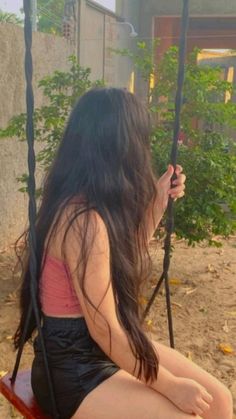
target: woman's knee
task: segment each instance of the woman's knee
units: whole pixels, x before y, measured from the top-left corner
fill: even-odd
[[[231,393],[229,389],[224,386],[223,387],[222,394],[221,396],[222,404],[225,410],[232,414],[233,410],[233,398]]]
[[[219,413],[222,412],[222,419],[230,419],[232,418],[233,410],[233,400],[232,395],[228,388],[222,384],[220,383],[216,392],[214,395],[214,403]]]

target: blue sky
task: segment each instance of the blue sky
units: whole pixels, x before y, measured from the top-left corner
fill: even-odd
[[[18,13],[23,4],[23,0],[0,0],[0,9],[7,12]],[[112,10],[115,10],[115,0],[96,0],[97,3],[99,3],[105,7],[106,7]]]

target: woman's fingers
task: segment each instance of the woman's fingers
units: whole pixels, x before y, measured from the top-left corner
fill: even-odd
[[[202,412],[208,411],[210,408],[210,407],[209,403],[206,402],[202,399],[201,398],[199,402],[198,400],[197,406],[198,405],[197,407],[202,410]]]
[[[206,402],[203,397],[203,395],[198,399],[194,410],[194,414],[200,415],[201,416],[210,409],[210,404],[213,399],[205,390],[204,392],[205,396],[206,394],[208,395],[207,400],[208,398],[209,402]]]
[[[170,194],[172,198],[179,197],[184,191],[186,187],[185,184],[182,184],[180,185],[170,189],[168,193],[169,193],[169,196]]]
[[[213,398],[211,394],[210,395],[206,389],[203,389],[202,396],[203,394],[203,399],[209,404],[213,402]]]
[[[183,168],[182,166],[177,164],[175,170],[175,174],[178,176],[181,172],[182,174]],[[171,169],[171,167],[173,171],[174,169],[174,167],[170,164],[169,163],[168,169]]]
[[[176,167],[176,168],[175,172],[177,176],[181,173],[182,173],[183,169],[182,166],[181,166],[177,164]]]
[[[185,174],[182,173],[183,169],[181,165],[176,165],[176,171],[175,169],[176,178],[173,182],[170,189],[166,189],[170,186],[170,179],[172,178],[173,172],[174,169],[172,165],[169,165],[167,170],[161,178],[159,179],[158,184],[159,187],[162,186],[162,188],[166,190],[171,197],[171,198],[175,200],[184,196],[185,184],[186,178]]]
[[[184,184],[186,180],[186,176],[183,174],[179,174],[177,178],[172,182],[174,186],[175,185],[179,185]]]
[[[186,177],[185,175],[181,173],[182,169],[182,167],[180,166],[178,167],[179,175],[178,174],[177,179],[174,180],[172,185],[174,186],[168,192],[169,194],[175,201],[185,195],[184,191],[186,187],[185,185]]]
[[[202,388],[201,396],[197,401],[197,409],[195,413],[199,415],[203,415],[202,414],[210,409],[210,404],[212,403],[213,399],[213,397],[209,394],[205,388]]]

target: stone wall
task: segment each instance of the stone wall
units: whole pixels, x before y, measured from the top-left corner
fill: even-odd
[[[10,139],[0,139],[0,249],[12,243],[16,239],[26,226],[27,220],[27,196],[18,191],[19,185],[15,179],[27,170],[26,164],[27,160],[27,148],[25,143],[19,143],[15,138]],[[0,23],[0,123],[1,128],[5,127],[11,117],[25,111],[25,88],[24,65],[24,44],[23,29],[15,25]],[[51,74],[55,69],[66,70],[68,67],[67,57],[75,52],[74,47],[63,38],[41,33],[33,33],[33,46],[32,50],[33,54],[35,99],[35,105],[40,107],[43,103],[43,99],[41,91],[37,87],[37,82],[45,76]]]

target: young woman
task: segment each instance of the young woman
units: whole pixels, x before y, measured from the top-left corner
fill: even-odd
[[[42,201],[37,220],[38,298],[41,310],[44,336],[60,417],[78,419],[189,419],[194,416],[210,419],[232,419],[232,401],[230,393],[221,383],[176,351],[149,339],[142,329],[138,300],[141,281],[146,280],[150,271],[150,259],[148,251],[148,243],[166,208],[169,196],[176,199],[184,195],[185,177],[180,166],[176,168],[176,179],[171,187],[173,169],[170,165],[165,174],[157,181],[152,171],[149,146],[150,128],[148,113],[135,96],[124,90],[112,88],[90,90],[78,102],[71,115],[55,159],[45,183]],[[32,386],[38,402],[47,413],[51,408],[40,343],[37,337],[34,343],[35,357],[32,368]],[[21,320],[15,336],[15,346],[18,347],[30,299],[29,284],[30,278],[26,259],[21,296]],[[26,341],[35,329],[35,320],[32,316]]]

